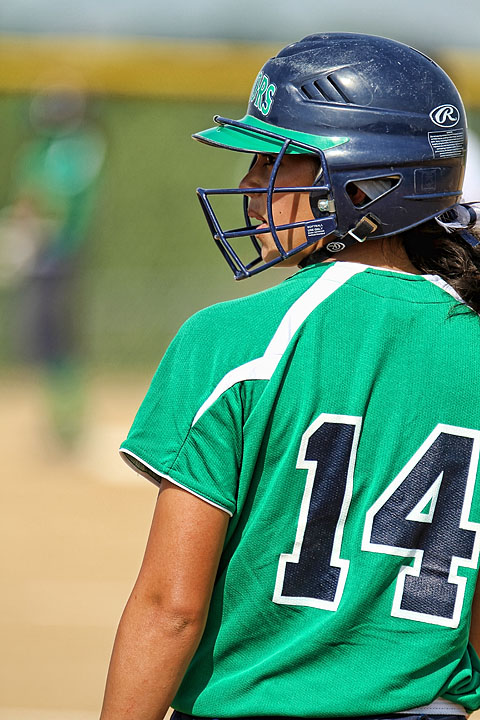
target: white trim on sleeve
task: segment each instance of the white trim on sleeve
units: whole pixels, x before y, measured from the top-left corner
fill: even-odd
[[[163,472],[159,471],[140,457],[126,448],[121,447],[119,451],[122,458],[128,465],[140,475],[146,478],[160,488],[162,477],[179,487],[209,504],[225,512],[231,517],[234,516],[232,512],[220,504],[216,503],[200,494]],[[134,458],[156,475],[154,476],[147,472],[140,469],[130,458]]]

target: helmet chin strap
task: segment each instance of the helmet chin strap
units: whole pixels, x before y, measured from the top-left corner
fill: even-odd
[[[344,235],[338,239],[329,242],[323,247],[316,250],[308,255],[299,262],[298,266],[302,268],[321,262],[326,259],[331,257],[345,249],[354,245],[358,242],[362,243],[366,240],[377,230],[380,225],[379,219],[374,214],[367,214],[350,230]]]

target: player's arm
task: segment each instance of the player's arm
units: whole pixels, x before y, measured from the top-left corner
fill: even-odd
[[[167,481],[163,480],[156,506],[142,567],[119,624],[109,669],[101,720],[161,720],[168,709],[203,633],[215,577],[229,519],[226,513]]]

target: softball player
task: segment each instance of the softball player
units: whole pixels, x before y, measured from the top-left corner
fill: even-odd
[[[247,112],[240,121],[217,117],[215,127],[194,136],[208,144],[251,154],[252,163],[239,188],[198,191],[212,235],[237,279],[279,264],[301,267],[287,280],[265,292],[207,308],[186,321],[166,353],[120,452],[131,466],[161,487],[142,568],[120,623],[108,677],[102,720],[161,718],[171,704],[179,718],[299,717],[462,715],[480,707],[480,662],[468,638],[479,555],[480,376],[477,369],[480,340],[480,256],[475,235],[476,210],[460,204],[466,149],[466,116],[456,88],[438,65],[414,49],[381,37],[335,33],[310,36],[289,46],[265,64],[254,83]],[[214,208],[215,195],[228,193],[244,198],[245,227],[225,230]],[[238,245],[253,245],[254,258],[246,261]]]

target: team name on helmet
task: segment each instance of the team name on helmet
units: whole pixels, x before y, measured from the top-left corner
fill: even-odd
[[[256,79],[251,93],[250,100],[255,106],[264,116],[268,115],[271,109],[274,97],[277,87],[274,83],[271,83],[268,75],[260,71]]]

